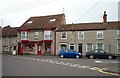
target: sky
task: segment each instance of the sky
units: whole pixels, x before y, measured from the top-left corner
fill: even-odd
[[[118,4],[119,0],[0,0],[0,26],[4,27],[5,26],[9,25],[13,27],[19,27],[28,19],[33,16],[42,16],[58,14],[65,13],[66,22],[67,24],[78,23],[86,23],[97,22],[101,22],[103,21],[102,18],[104,11],[106,11],[108,16],[108,21],[118,21]]]

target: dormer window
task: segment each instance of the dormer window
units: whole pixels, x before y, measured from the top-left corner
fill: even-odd
[[[55,22],[57,20],[55,19],[50,19],[49,22]]]
[[[30,24],[34,22],[33,21],[29,21],[26,23]]]

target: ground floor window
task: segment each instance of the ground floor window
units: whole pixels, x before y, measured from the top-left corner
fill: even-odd
[[[66,49],[67,47],[67,45],[65,44],[60,44],[60,49]]]
[[[51,42],[46,42],[45,45],[45,52],[51,52]]]
[[[74,44],[70,44],[69,47],[70,49],[75,50],[75,45]]]
[[[120,54],[120,43],[118,43],[118,54]]]
[[[93,50],[93,44],[91,43],[87,43],[86,46],[86,50],[87,52]]]
[[[33,43],[24,43],[23,46],[23,50],[26,51],[30,51],[34,52],[35,50],[35,44]]]
[[[97,49],[103,49],[104,51],[104,44],[102,43],[97,43]]]
[[[3,46],[3,51],[9,51],[9,47],[7,46]]]

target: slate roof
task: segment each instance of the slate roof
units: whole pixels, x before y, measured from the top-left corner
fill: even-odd
[[[51,28],[55,28],[60,26],[61,24],[61,20],[65,19],[64,18],[64,14],[56,14],[58,15],[53,15],[43,16],[31,17],[22,25],[20,30],[31,29],[38,29]],[[52,22],[49,21],[52,20]],[[55,20],[54,21],[54,19],[55,19]]]
[[[97,23],[85,23],[71,24],[67,24],[63,26],[62,26],[57,30],[60,31],[77,31],[82,30],[80,31],[93,30],[102,30],[115,29],[120,29],[120,21],[112,21],[114,22],[100,23],[101,22]]]
[[[17,37],[17,29],[18,31],[19,27],[13,27],[15,28],[9,27],[5,27],[7,28],[2,28],[2,36],[4,37],[8,36],[6,37],[13,37],[11,36],[16,37]]]

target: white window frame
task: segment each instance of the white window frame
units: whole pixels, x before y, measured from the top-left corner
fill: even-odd
[[[51,40],[52,38],[52,31],[50,30],[45,30],[44,33],[44,40]],[[45,37],[48,36],[48,38]]]
[[[22,31],[21,33],[21,40],[28,40],[29,38],[29,32],[25,31]],[[22,37],[24,36],[26,38],[23,39]],[[26,34],[24,35],[22,33],[24,32]]]
[[[96,49],[98,49],[98,44],[102,44],[102,48],[104,51],[104,43],[97,43],[96,45]]]
[[[73,43],[71,43],[69,44],[69,48],[70,50],[70,46],[74,46],[74,49],[72,50],[75,50],[75,44]],[[71,45],[72,44],[74,45]]]
[[[67,39],[67,32],[61,32],[61,39]],[[63,33],[66,33],[65,37],[66,35],[66,38],[62,38]]]
[[[120,54],[119,50],[118,49],[119,49],[119,45],[120,43],[117,44],[117,54]]]
[[[103,31],[97,31],[97,39],[101,39],[105,38],[104,37]],[[100,38],[98,36],[99,33],[102,33],[102,37]]]
[[[120,30],[117,30],[117,39],[120,39],[118,35],[120,35]]]
[[[84,33],[83,31],[80,31],[78,33],[78,39],[84,39]],[[82,33],[83,37],[83,38],[80,38],[80,32]]]
[[[39,32],[35,32],[35,38],[38,38]]]
[[[87,50],[88,47],[87,44],[92,44],[92,51],[93,49],[93,43],[86,43],[86,52],[88,52],[88,48]]]

